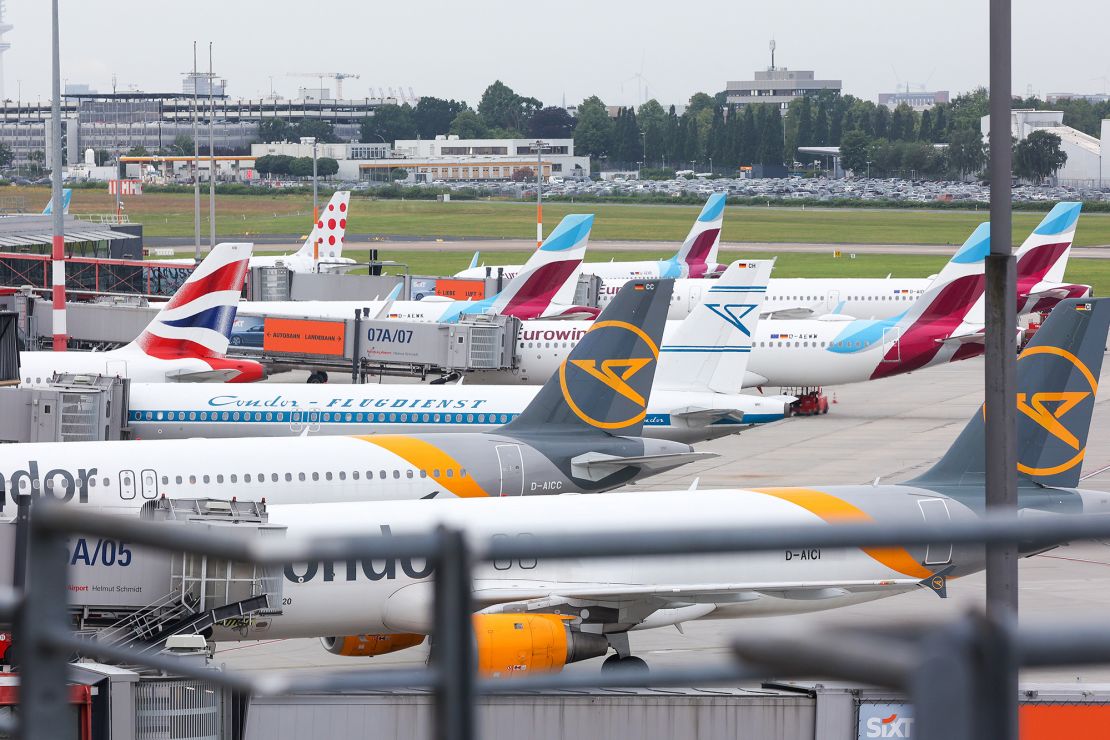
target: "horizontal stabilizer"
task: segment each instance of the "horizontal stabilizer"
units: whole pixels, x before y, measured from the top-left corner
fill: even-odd
[[[637,467],[643,470],[666,470],[696,461],[719,457],[717,453],[692,451],[688,452],[623,457],[591,452],[574,458],[571,462],[572,476],[593,481],[601,480],[629,466]]]

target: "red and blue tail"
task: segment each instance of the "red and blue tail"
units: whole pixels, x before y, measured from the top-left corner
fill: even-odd
[[[223,243],[217,245],[194,271],[138,338],[131,345],[149,356],[166,359],[184,357],[209,358],[222,357],[227,351],[232,326],[246,276],[253,245],[249,243]]]
[[[1064,202],[1056,204],[1016,252],[1019,314],[1049,311],[1059,301],[1066,298],[1078,298],[1090,296],[1091,286],[1070,284],[1065,281],[1065,273],[1082,206],[1081,202]]]

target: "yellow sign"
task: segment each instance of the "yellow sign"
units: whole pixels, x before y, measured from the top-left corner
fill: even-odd
[[[613,332],[618,335],[631,332],[638,340],[634,357],[602,360],[599,368],[597,359],[578,359],[560,364],[559,379],[564,399],[573,412],[583,421],[592,426],[603,429],[620,429],[642,421],[646,415],[647,399],[628,384],[632,378],[658,359],[659,349],[650,337],[638,327],[623,321],[602,321],[595,324],[581,341],[585,342],[591,333],[598,331]],[[595,418],[583,410],[582,406],[610,409],[611,403],[578,404],[568,388],[568,365],[597,381],[632,404],[635,408],[626,418],[615,421],[606,421]],[[595,342],[599,349],[611,347],[613,342]],[[590,385],[585,385],[591,391],[596,389]]]

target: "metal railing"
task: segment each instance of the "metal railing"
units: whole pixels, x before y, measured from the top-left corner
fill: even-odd
[[[1110,515],[1060,516],[1048,520],[989,513],[977,521],[942,523],[878,523],[576,535],[538,535],[524,539],[496,539],[468,542],[460,531],[441,527],[430,533],[239,541],[153,523],[85,512],[43,499],[21,523],[30,590],[0,592],[0,619],[14,617],[22,665],[20,729],[23,738],[52,738],[64,735],[66,662],[72,652],[109,661],[137,664],[209,682],[236,691],[264,694],[422,687],[435,692],[434,723],[436,738],[467,740],[477,737],[475,704],[479,696],[525,690],[722,684],[769,678],[818,677],[859,681],[904,690],[917,707],[916,736],[929,740],[1015,737],[1011,709],[1018,698],[998,689],[1011,685],[1020,667],[1110,663],[1110,631],[1102,621],[1022,628],[974,613],[942,624],[861,627],[822,636],[792,637],[788,644],[763,637],[733,639],[731,664],[712,668],[670,669],[648,673],[538,674],[512,680],[478,678],[472,630],[472,564],[511,559],[568,559],[761,552],[792,548],[841,548],[925,545],[930,543],[977,544],[1021,543],[1038,549],[1066,542],[1110,537]],[[66,608],[66,537],[75,533],[124,539],[131,543],[171,551],[185,551],[264,566],[318,560],[425,558],[434,566],[433,649],[426,669],[368,669],[325,675],[305,675],[288,671],[256,675],[233,671],[212,671],[200,665],[81,639],[71,632]]]

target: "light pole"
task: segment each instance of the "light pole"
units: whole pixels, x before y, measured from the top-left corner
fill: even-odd
[[[643,146],[643,159],[645,168],[647,164],[646,151],[646,130],[641,130],[640,132],[642,140]]]
[[[301,137],[300,142],[302,145],[311,144],[312,148],[312,158],[313,166],[312,177],[313,199],[313,221],[315,222],[319,217],[318,205],[317,160],[317,137]]]
[[[709,169],[710,177],[712,177],[714,172],[713,167],[713,160],[711,156],[707,159],[709,159]]]
[[[870,179],[870,167],[872,162],[871,160],[867,160],[866,165],[867,163],[867,179]]]
[[[536,194],[537,216],[537,248],[542,245],[543,240],[542,219],[542,154],[548,143],[538,138],[532,145],[536,148],[537,160],[536,182],[537,186]]]
[[[209,45],[209,59],[210,67],[208,75],[209,120],[208,125],[209,163],[209,209],[210,231],[210,249],[214,249],[216,242],[215,204],[215,193],[216,159],[214,151],[214,124],[215,112],[213,86],[214,81],[213,66],[213,54],[212,41]]]

